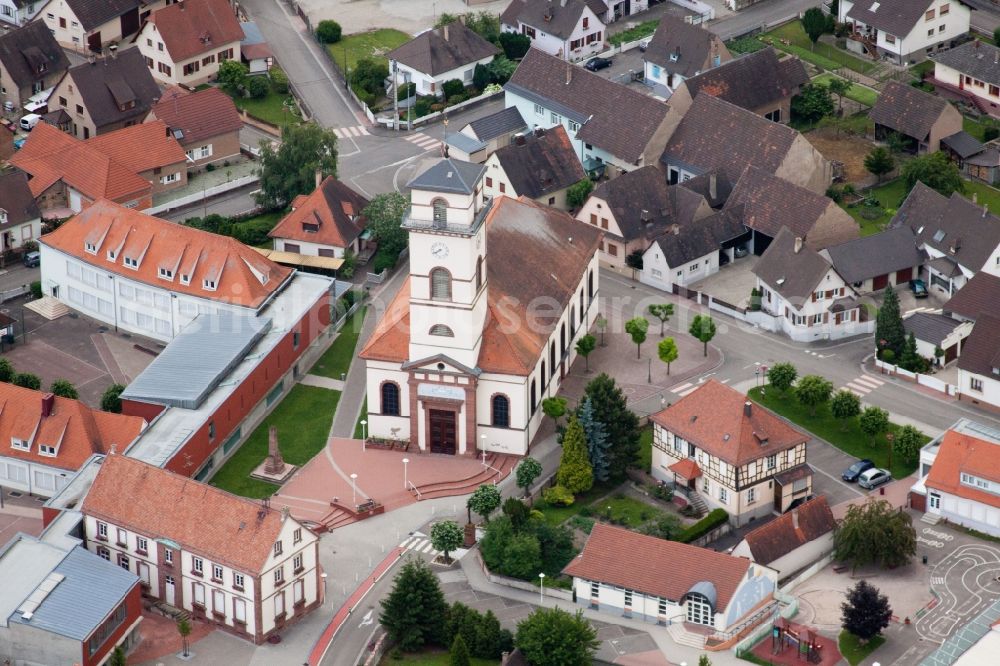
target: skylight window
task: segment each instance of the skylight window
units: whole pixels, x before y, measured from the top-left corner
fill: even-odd
[[[932,238],[936,242],[940,242],[946,237],[946,232],[942,230],[937,230]]]

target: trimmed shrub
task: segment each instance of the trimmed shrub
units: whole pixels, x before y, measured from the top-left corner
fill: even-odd
[[[574,495],[568,490],[562,486],[557,485],[545,490],[542,494],[543,498],[546,502],[555,506],[567,506],[572,505],[575,500]]]
[[[707,534],[718,527],[729,521],[729,514],[723,509],[719,508],[713,510],[706,516],[694,524],[686,528],[681,534],[678,540],[683,543],[689,543]]]
[[[38,299],[42,297],[42,287],[40,281],[35,281],[30,284],[30,291],[33,299]]]
[[[416,84],[413,82],[409,82],[402,85],[398,86],[397,99],[401,101],[413,96],[416,94]]]
[[[317,26],[315,33],[318,41],[324,44],[331,44],[339,42],[342,36],[342,28],[336,21],[330,20],[322,20]]]
[[[442,88],[445,99],[449,99],[455,96],[463,94],[465,86],[462,80],[458,79],[453,79],[446,81],[442,84]]]
[[[247,95],[251,98],[258,99],[267,96],[270,91],[271,87],[269,79],[263,76],[253,76],[247,78],[244,87]]]
[[[275,92],[283,95],[289,93],[289,81],[286,73],[277,65],[273,65],[268,72],[272,87]]]

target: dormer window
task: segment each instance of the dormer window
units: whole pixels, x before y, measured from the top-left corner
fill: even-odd
[[[39,450],[40,455],[52,457],[55,457],[56,453],[56,447],[49,445],[40,445]]]
[[[138,263],[137,259],[131,257],[125,256],[123,260],[124,265],[133,269],[138,269]]]
[[[171,280],[173,279],[173,271],[169,269],[164,268],[160,267],[159,270],[159,277],[164,279]]]
[[[190,275],[186,274],[181,274],[180,279],[181,284],[185,285],[189,285],[190,283]]]
[[[216,288],[216,281],[208,279],[203,279],[203,288],[207,290],[214,291]]]
[[[311,223],[303,223],[302,226],[304,232],[309,233],[315,233],[319,231],[319,226],[315,224]]]
[[[11,440],[11,444],[12,448],[26,451],[30,450],[30,445],[28,441],[27,441],[12,437]]]
[[[88,241],[85,244],[85,251],[91,254],[96,254],[97,248],[96,244]]]
[[[113,261],[116,259],[116,254],[115,250],[108,250],[107,252],[107,256],[108,260]]]

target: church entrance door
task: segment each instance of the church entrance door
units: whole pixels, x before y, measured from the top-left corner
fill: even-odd
[[[454,454],[456,450],[457,433],[456,422],[456,412],[430,409],[429,413],[430,435],[430,449],[432,453],[439,453]]]

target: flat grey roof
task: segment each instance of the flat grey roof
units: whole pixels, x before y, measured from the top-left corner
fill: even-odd
[[[183,329],[139,376],[122,393],[121,398],[197,410],[205,398],[236,365],[240,363],[246,354],[271,328],[271,320],[265,317],[245,316],[229,313],[211,315],[200,314]]]
[[[930,344],[938,345],[959,326],[962,322],[940,314],[921,312],[912,315],[903,320],[904,328],[907,334],[913,333],[916,339],[925,341]]]

